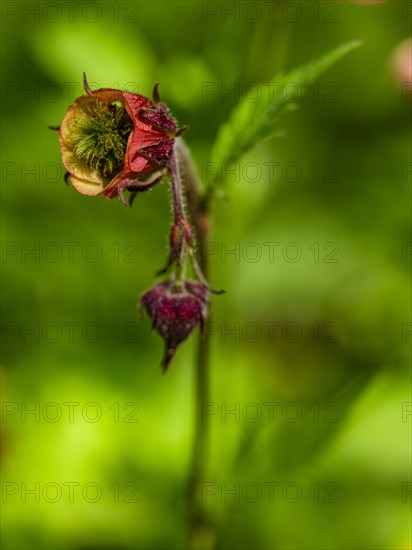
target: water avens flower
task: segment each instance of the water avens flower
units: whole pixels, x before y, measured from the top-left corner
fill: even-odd
[[[80,193],[93,196],[103,194],[109,199],[119,196],[126,206],[123,193],[126,188],[133,193],[149,189],[161,180],[166,173],[172,156],[175,138],[186,128],[178,129],[175,121],[164,104],[160,103],[156,85],[154,89],[154,102],[141,95],[103,87],[92,92],[84,75],[84,85],[86,94],[76,99],[75,103],[70,106],[59,128],[59,136],[63,162],[71,184]]]

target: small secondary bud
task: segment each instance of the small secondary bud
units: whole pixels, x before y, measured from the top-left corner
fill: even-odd
[[[162,365],[165,372],[175,353],[177,346],[186,339],[198,324],[202,331],[208,310],[209,293],[203,284],[191,281],[184,281],[180,286],[172,281],[166,281],[156,285],[142,296],[141,303],[148,313],[152,320],[153,326],[165,341],[166,350]]]

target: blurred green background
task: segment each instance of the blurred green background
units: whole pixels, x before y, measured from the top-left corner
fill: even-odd
[[[167,182],[140,196],[128,212],[116,201],[85,197],[64,185],[57,135],[46,128],[60,122],[73,99],[81,94],[81,73],[85,70],[92,87],[119,87],[150,95],[154,81],[179,122],[191,126],[185,137],[202,174],[218,130],[237,100],[224,90],[270,81],[278,71],[292,69],[350,39],[361,38],[365,44],[324,75],[295,111],[279,122],[285,136],[264,143],[246,156],[222,185],[226,197],[216,200],[210,255],[212,284],[228,293],[213,298],[211,396],[205,420],[212,434],[204,503],[216,529],[216,549],[411,549],[410,322],[410,182],[410,98],[402,98],[402,77],[394,61],[395,49],[409,36],[411,16],[404,13],[407,2],[165,2],[2,2],[2,254],[3,286],[2,549],[183,549],[186,544],[186,488],[194,426],[194,336],[180,348],[166,376],[160,376],[161,340],[137,308],[139,294],[154,283],[154,272],[165,263],[170,216]],[[207,82],[218,92],[204,95]]]

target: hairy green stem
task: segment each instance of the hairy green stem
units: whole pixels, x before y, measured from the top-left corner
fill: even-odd
[[[180,171],[175,158],[176,152],[172,157],[170,161],[169,167],[171,178],[172,198],[173,204],[174,220],[175,224],[180,224],[185,217],[184,214],[183,201]]]

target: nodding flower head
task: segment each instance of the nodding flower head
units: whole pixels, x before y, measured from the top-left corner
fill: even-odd
[[[142,296],[141,302],[151,318],[153,326],[165,341],[166,349],[162,364],[163,370],[166,370],[176,351],[177,346],[186,339],[198,324],[202,331],[208,311],[209,293],[203,284],[191,281],[184,281],[180,286],[172,281],[164,281],[153,287]]]
[[[103,194],[109,199],[119,196],[124,204],[127,205],[123,195],[124,188],[134,192],[144,191],[159,182],[166,173],[173,151],[175,137],[181,134],[185,128],[178,130],[175,121],[164,104],[160,103],[156,84],[153,94],[154,102],[141,95],[107,88],[91,91],[84,75],[84,83],[86,94],[78,98],[69,108],[59,128],[59,136],[63,162],[72,186],[81,193],[87,195],[96,195]]]

